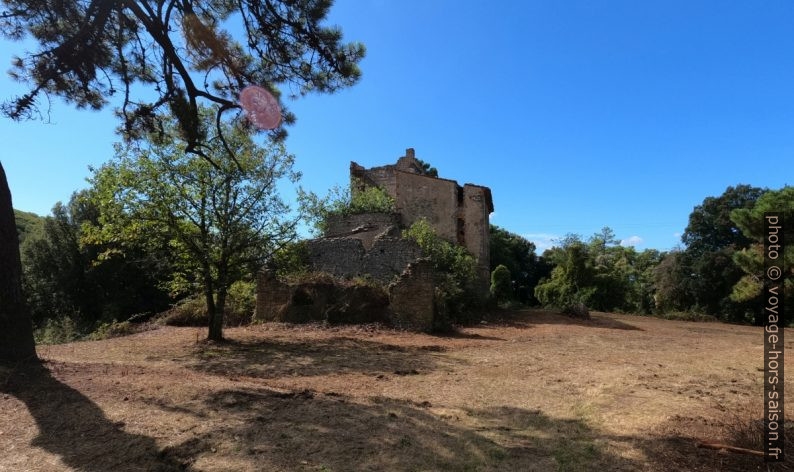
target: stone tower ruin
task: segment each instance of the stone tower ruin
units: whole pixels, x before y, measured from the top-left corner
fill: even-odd
[[[376,186],[385,190],[395,201],[395,213],[364,213],[348,215],[333,215],[327,219],[323,236],[306,242],[308,265],[312,272],[329,274],[340,279],[368,278],[381,284],[388,294],[380,297],[374,290],[327,281],[316,281],[292,285],[279,280],[270,270],[260,272],[257,287],[256,319],[283,321],[385,322],[403,328],[425,331],[432,329],[435,310],[434,299],[434,278],[431,264],[414,241],[402,238],[402,230],[420,219],[425,219],[442,239],[465,247],[476,258],[478,274],[475,290],[484,298],[488,296],[489,280],[489,215],[493,210],[490,188],[472,184],[460,185],[455,181],[427,175],[411,149],[407,149],[405,155],[394,164],[367,169],[354,162],[350,163],[351,192],[358,192],[369,186]]]
[[[403,227],[408,227],[417,220],[424,218],[429,222],[439,236],[453,243],[464,246],[478,260],[478,270],[481,281],[481,288],[486,295],[488,290],[490,264],[489,231],[489,216],[494,210],[490,188],[484,186],[467,183],[462,186],[453,180],[426,175],[415,155],[414,149],[409,148],[403,156],[394,164],[367,169],[354,162],[350,164],[351,185],[373,185],[382,188],[395,200],[396,210]]]

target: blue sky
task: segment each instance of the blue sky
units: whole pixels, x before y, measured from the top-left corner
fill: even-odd
[[[287,104],[299,119],[286,142],[304,175],[303,186],[319,192],[346,181],[350,159],[367,166],[391,163],[409,147],[415,148],[418,157],[435,164],[442,176],[492,187],[495,208],[491,222],[528,237],[543,248],[554,238],[569,232],[589,234],[610,225],[621,239],[634,241],[639,248],[669,249],[677,244],[693,206],[739,182],[776,189],[792,182],[794,157],[794,3],[786,0],[757,2],[661,1],[516,1],[497,6],[493,2],[457,1],[337,0],[329,21],[343,27],[346,39],[363,41],[368,49],[360,84],[331,96],[312,95]],[[0,135],[5,143],[0,158],[6,168],[16,208],[43,214],[84,184],[88,165],[99,165],[111,156],[116,122],[109,109],[102,112],[81,111],[54,102],[51,124],[0,120]],[[19,53],[23,45],[0,41],[0,65],[7,69],[12,54]],[[3,75],[0,86],[4,99],[21,89]]]

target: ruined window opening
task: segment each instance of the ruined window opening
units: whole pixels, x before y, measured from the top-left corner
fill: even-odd
[[[462,206],[464,201],[463,188],[459,186],[456,187],[457,202],[458,206]]]
[[[458,218],[457,221],[457,241],[459,245],[464,245],[465,243],[465,222],[463,218]]]

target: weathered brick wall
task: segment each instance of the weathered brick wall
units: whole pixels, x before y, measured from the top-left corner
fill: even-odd
[[[439,236],[453,243],[457,243],[457,218],[458,210],[457,185],[454,181],[404,172],[397,172],[397,193],[395,198],[397,210],[402,216],[401,220],[404,226],[408,227],[416,221],[423,218],[427,220]]]
[[[338,277],[349,278],[367,275],[380,282],[387,283],[403,272],[409,263],[422,256],[421,250],[415,242],[397,237],[383,236],[375,239],[371,248],[367,251],[360,239],[350,238],[324,238],[313,240],[307,242],[309,265],[313,271],[326,272]]]
[[[433,327],[434,305],[434,291],[433,272],[430,262],[424,258],[410,264],[397,280],[389,285],[389,298],[390,320],[393,325],[405,329],[429,332]]]
[[[482,296],[487,297],[489,292],[490,278],[490,249],[489,245],[490,231],[488,197],[484,187],[469,184],[465,184],[463,188],[463,210],[465,238],[465,247],[476,257],[478,265],[478,279],[477,288]]]
[[[365,251],[362,241],[354,238],[322,238],[308,241],[307,240],[308,262],[312,271],[325,272],[340,277],[354,277],[363,275],[363,262]]]

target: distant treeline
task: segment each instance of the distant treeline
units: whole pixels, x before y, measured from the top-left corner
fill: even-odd
[[[538,255],[534,243],[497,226],[491,226],[491,270],[504,265],[496,279],[506,279],[507,289],[496,287],[498,301],[563,308],[579,302],[594,310],[647,314],[686,313],[711,316],[727,322],[760,323],[761,310],[760,297],[763,261],[761,254],[763,212],[776,210],[784,213],[788,223],[786,299],[792,304],[792,275],[794,242],[794,186],[772,191],[740,184],[715,197],[709,197],[693,209],[679,248],[666,252],[622,246],[609,227],[587,238],[569,233],[556,246]],[[86,238],[86,230],[95,230],[103,224],[98,193],[88,190],[75,193],[67,204],[56,203],[50,216],[38,217],[32,213],[16,212],[24,272],[24,288],[36,327],[67,319],[81,332],[89,332],[103,323],[126,320],[135,315],[160,313],[179,300],[195,295],[198,275],[185,270],[180,246],[140,238],[140,245],[115,243],[112,237],[99,241]]]
[[[586,239],[574,234],[565,235],[555,246],[537,257],[534,244],[520,236],[494,226],[491,230],[491,269],[503,265],[509,270],[512,289],[509,297],[524,303],[562,308],[581,303],[592,309],[645,314],[667,314],[674,313],[710,316],[727,322],[760,323],[762,315],[761,297],[763,260],[762,253],[763,213],[773,211],[783,212],[787,221],[786,238],[790,242],[786,251],[786,296],[788,304],[792,303],[794,248],[794,187],[787,186],[779,190],[769,190],[743,185],[729,188],[720,196],[707,198],[692,211],[679,248],[664,253],[650,248],[640,252],[631,247],[622,247],[609,227]]]

